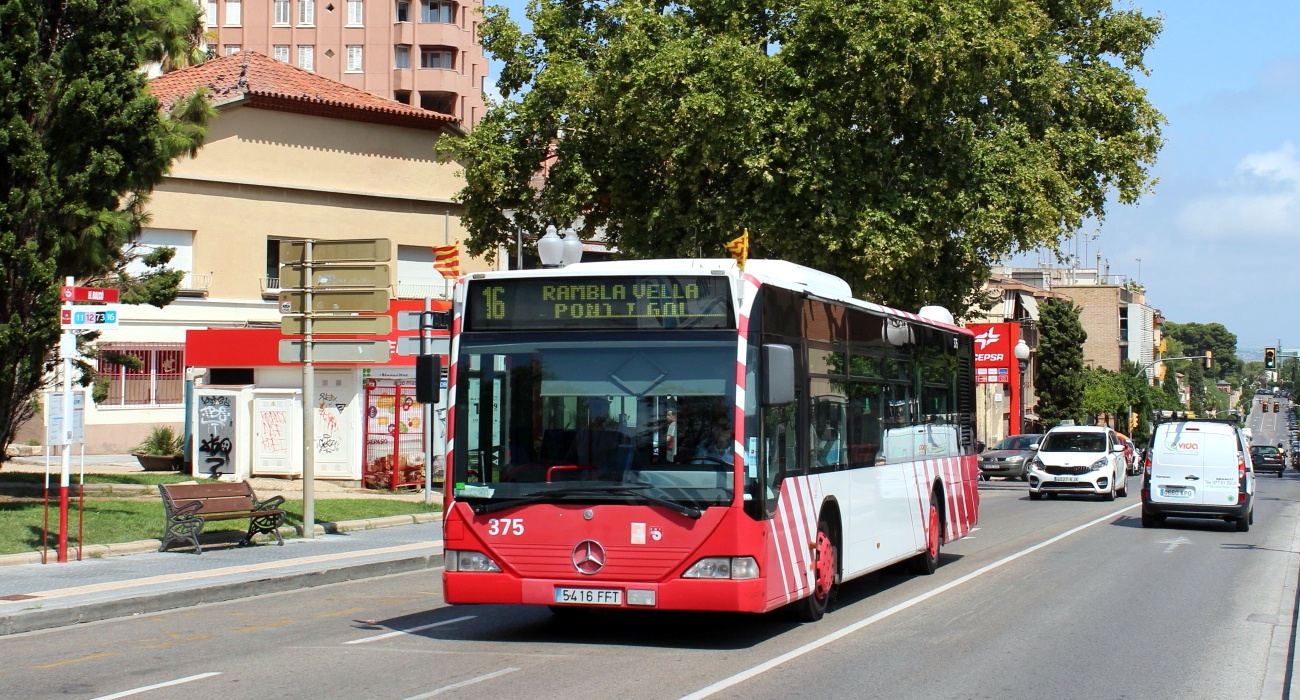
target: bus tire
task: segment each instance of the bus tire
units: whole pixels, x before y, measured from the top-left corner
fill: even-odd
[[[926,540],[925,550],[911,559],[909,567],[914,574],[923,575],[929,575],[934,573],[938,566],[942,538],[940,534],[941,524],[937,494],[932,493],[927,515]]]
[[[819,519],[815,546],[811,549],[814,556],[813,569],[814,575],[813,590],[810,595],[794,603],[792,609],[796,619],[803,622],[814,622],[820,620],[825,614],[831,597],[835,589],[835,584],[838,568],[838,549],[831,535],[831,530],[824,519]]]

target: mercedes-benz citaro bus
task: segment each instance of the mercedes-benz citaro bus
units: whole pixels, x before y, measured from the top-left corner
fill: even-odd
[[[933,573],[943,544],[966,535],[978,520],[977,459],[975,450],[973,336],[937,306],[912,315],[855,299],[843,279],[787,262],[751,259],[742,271],[734,261],[702,259],[580,263],[565,268],[468,274],[456,284],[449,373],[444,589],[448,604],[544,604],[558,613],[584,608],[765,612],[787,606],[802,620],[819,620],[835,585],[895,563],[908,562],[919,573]]]

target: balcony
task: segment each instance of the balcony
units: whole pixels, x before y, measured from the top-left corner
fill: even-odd
[[[449,279],[446,284],[435,283],[431,284],[405,284],[399,283],[394,286],[394,299],[423,299],[427,298],[438,299],[447,299],[453,282]]]
[[[206,297],[212,280],[212,273],[191,273],[186,274],[178,286],[178,295],[189,297]]]
[[[281,290],[280,285],[280,279],[277,277],[268,277],[264,278],[260,278],[261,293],[264,298],[278,298],[278,295]]]

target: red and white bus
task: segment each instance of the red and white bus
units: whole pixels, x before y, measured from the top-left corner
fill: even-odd
[[[449,374],[450,404],[445,526],[445,598],[451,604],[505,603],[547,605],[559,613],[574,607],[763,612],[787,606],[807,621],[821,618],[834,585],[909,559],[919,573],[934,572],[942,543],[962,537],[977,523],[973,336],[934,306],[914,315],[857,300],[840,278],[782,261],[750,260],[742,272],[732,260],[644,260],[577,264],[557,269],[470,274],[457,285]]]

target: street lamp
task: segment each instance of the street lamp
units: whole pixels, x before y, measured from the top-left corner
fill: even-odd
[[[1013,352],[1018,362],[1019,368],[1019,379],[1020,429],[1016,432],[1025,433],[1025,416],[1027,412],[1025,392],[1025,376],[1027,372],[1031,350],[1023,338],[1020,338],[1014,348]]]
[[[563,232],[563,247],[562,264],[565,266],[580,263],[583,251],[582,242],[576,232],[573,228],[566,228]]]
[[[564,262],[564,241],[557,234],[555,225],[548,225],[545,234],[537,241],[537,248],[543,267],[548,268],[554,268],[562,266]]]

